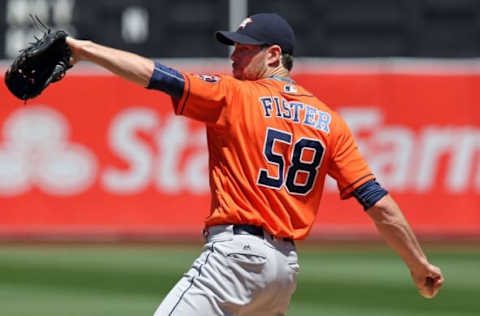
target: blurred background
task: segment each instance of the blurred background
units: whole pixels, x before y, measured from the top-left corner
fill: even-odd
[[[33,27],[29,15],[34,14],[50,26],[67,30],[75,36],[90,39],[113,46],[134,51],[147,56],[156,57],[225,57],[227,50],[223,46],[213,45],[212,38],[214,31],[221,29],[236,28],[246,15],[258,12],[278,12],[294,26],[298,41],[296,55],[316,57],[384,57],[397,56],[420,57],[477,57],[480,48],[478,39],[480,6],[475,0],[370,0],[363,1],[345,0],[336,1],[326,0],[311,0],[297,1],[275,0],[254,1],[240,0],[236,1],[220,0],[205,1],[185,0],[174,1],[162,0],[155,1],[127,0],[82,1],[68,0],[2,0],[0,23],[4,31],[0,35],[0,54],[5,58],[15,57],[23,42],[30,41]]]
[[[379,180],[398,201],[432,261],[445,271],[446,285],[435,300],[424,300],[417,293],[402,260],[383,243],[356,200],[340,201],[336,184],[329,178],[314,228],[306,241],[298,242],[301,272],[289,315],[446,315],[476,315],[480,314],[480,119],[478,108],[480,101],[480,0],[266,0],[262,1],[232,0],[156,0],[0,0],[0,66],[2,75],[18,52],[42,32],[42,26],[34,26],[30,14],[38,16],[48,27],[67,30],[72,36],[139,53],[182,71],[230,73],[227,47],[215,42],[215,30],[235,30],[247,15],[263,12],[277,12],[289,21],[297,35],[293,78],[346,118],[367,161]],[[2,83],[0,93],[0,315],[152,315],[158,303],[202,250],[201,228],[209,207],[206,141],[203,125],[173,115],[168,96],[134,86],[90,64],[80,64],[71,69],[66,77],[26,104],[12,96]]]

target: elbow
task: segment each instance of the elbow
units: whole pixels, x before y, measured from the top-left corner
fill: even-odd
[[[367,213],[376,225],[396,225],[402,222],[402,218],[401,213],[399,208],[390,195],[386,194],[371,207],[366,211]]]

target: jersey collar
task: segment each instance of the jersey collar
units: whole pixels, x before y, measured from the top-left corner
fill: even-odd
[[[267,77],[273,79],[280,81],[285,82],[292,84],[296,84],[296,82],[290,78],[288,77],[284,77],[272,75],[272,76]]]

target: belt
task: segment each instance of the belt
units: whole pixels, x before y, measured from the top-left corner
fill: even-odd
[[[262,227],[258,226],[249,225],[243,224],[236,224],[238,225],[233,225],[233,233],[237,235],[246,234],[258,236],[263,238],[264,236],[264,230]],[[293,243],[293,239],[291,238],[280,238],[284,241]],[[277,238],[274,236],[272,236],[272,238]]]

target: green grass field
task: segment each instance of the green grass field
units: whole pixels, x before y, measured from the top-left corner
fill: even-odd
[[[95,316],[152,315],[155,308],[169,289],[189,266],[200,251],[200,246],[92,245],[88,246],[44,245],[0,245],[0,316]],[[455,316],[480,315],[480,247],[436,246],[426,247],[432,261],[443,269],[446,279],[445,287],[434,300],[426,300],[418,295],[401,260],[387,248],[380,246],[356,245],[310,245],[299,247],[301,270],[297,290],[293,298],[289,315],[302,316],[318,315],[339,316],[353,315],[360,316],[391,316],[450,315]]]

